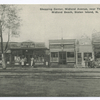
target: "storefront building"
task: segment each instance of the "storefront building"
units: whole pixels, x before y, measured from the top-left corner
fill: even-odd
[[[87,59],[89,59],[89,57],[93,57],[94,58],[93,46],[92,45],[92,40],[85,35],[84,35],[79,39],[77,40],[77,44],[76,49],[77,47],[77,58],[76,56],[77,60],[76,59],[77,63],[76,61],[77,65],[80,65],[78,66],[82,65],[83,62]]]
[[[35,66],[43,65],[43,67],[46,63],[47,59],[47,54],[46,53],[48,49],[45,47],[45,43],[40,42],[27,41],[23,42],[11,42],[9,43],[9,47],[10,53],[9,54],[10,56],[8,58],[10,59],[6,61],[8,62],[12,65],[20,65],[21,63],[21,59],[26,57],[26,65],[30,66],[31,62],[31,58],[34,57],[34,62]],[[7,58],[7,56],[5,57]]]
[[[75,44],[76,40],[74,39],[59,39],[57,40],[49,40],[49,44],[50,56],[50,63],[62,64],[67,65],[69,63],[76,63],[75,57],[76,59],[75,52],[76,52],[75,49]]]
[[[94,58],[95,60],[99,60],[100,62],[100,32],[95,32],[97,33],[93,33],[92,36],[92,41],[94,53]]]

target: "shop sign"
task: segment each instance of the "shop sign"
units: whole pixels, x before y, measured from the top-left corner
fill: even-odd
[[[30,43],[26,42],[27,43],[21,43],[21,47],[23,48],[24,47],[29,48],[30,47],[34,48],[35,46],[35,44],[34,43]]]
[[[20,44],[18,43],[10,43],[10,48],[20,48]]]

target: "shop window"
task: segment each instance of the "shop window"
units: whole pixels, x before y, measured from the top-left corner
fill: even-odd
[[[100,52],[95,52],[95,58],[100,58]]]
[[[92,53],[84,53],[84,58],[87,57],[92,57]]]
[[[44,56],[36,55],[34,59],[35,61],[36,62],[44,62]]]
[[[22,55],[22,50],[16,50],[12,51],[12,60],[16,62],[20,62],[20,59]]]
[[[58,52],[51,52],[51,57],[55,58],[58,57]]]
[[[51,61],[54,62],[58,62],[58,52],[51,52]]]
[[[14,56],[14,61],[18,63],[20,63],[20,56]]]
[[[67,57],[74,57],[74,52],[67,52]]]
[[[40,50],[42,51],[38,50],[37,51],[33,51],[34,60],[36,63],[41,62],[43,63],[45,60],[45,55],[44,51]]]
[[[78,53],[78,58],[82,58],[81,53]]]
[[[78,59],[77,59],[80,64],[82,61],[82,57],[81,53],[78,53],[77,55]]]

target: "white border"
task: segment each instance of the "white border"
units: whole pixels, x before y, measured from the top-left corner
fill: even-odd
[[[100,4],[100,0],[0,0],[0,4]],[[100,98],[98,97],[99,98],[94,97],[96,98],[92,97],[84,97],[86,98],[82,97],[81,98],[79,97],[66,97],[68,98],[64,97],[47,97],[49,98],[45,97],[33,97],[35,98],[31,97],[13,97],[15,98],[11,97],[0,97],[0,100],[29,100],[27,99],[31,100],[35,99],[33,100],[63,100],[61,99],[66,100],[66,99],[71,100],[81,100],[79,99],[84,100],[90,99],[93,100],[99,100]]]
[[[100,0],[0,0],[0,4],[100,4]]]
[[[100,98],[98,97],[5,97],[3,98],[4,97],[0,98],[0,100],[100,100]]]

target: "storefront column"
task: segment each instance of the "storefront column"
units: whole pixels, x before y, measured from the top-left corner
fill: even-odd
[[[51,51],[50,53],[50,64],[51,62]]]
[[[76,66],[78,65],[77,61],[78,63],[78,57],[77,53],[78,55],[77,50],[77,46],[75,44],[75,56]]]
[[[59,51],[58,53],[58,65],[59,63]]]
[[[75,56],[76,62],[76,66],[77,64],[77,58],[78,60],[77,56],[78,58],[77,54],[77,50],[75,54],[76,58]]]
[[[84,52],[82,52],[82,61],[81,65],[83,63],[84,59]]]
[[[67,63],[67,50],[66,52],[66,65]]]
[[[10,55],[10,62],[9,62],[11,66],[11,53]]]
[[[95,59],[94,56],[94,52],[92,52],[92,58]]]

